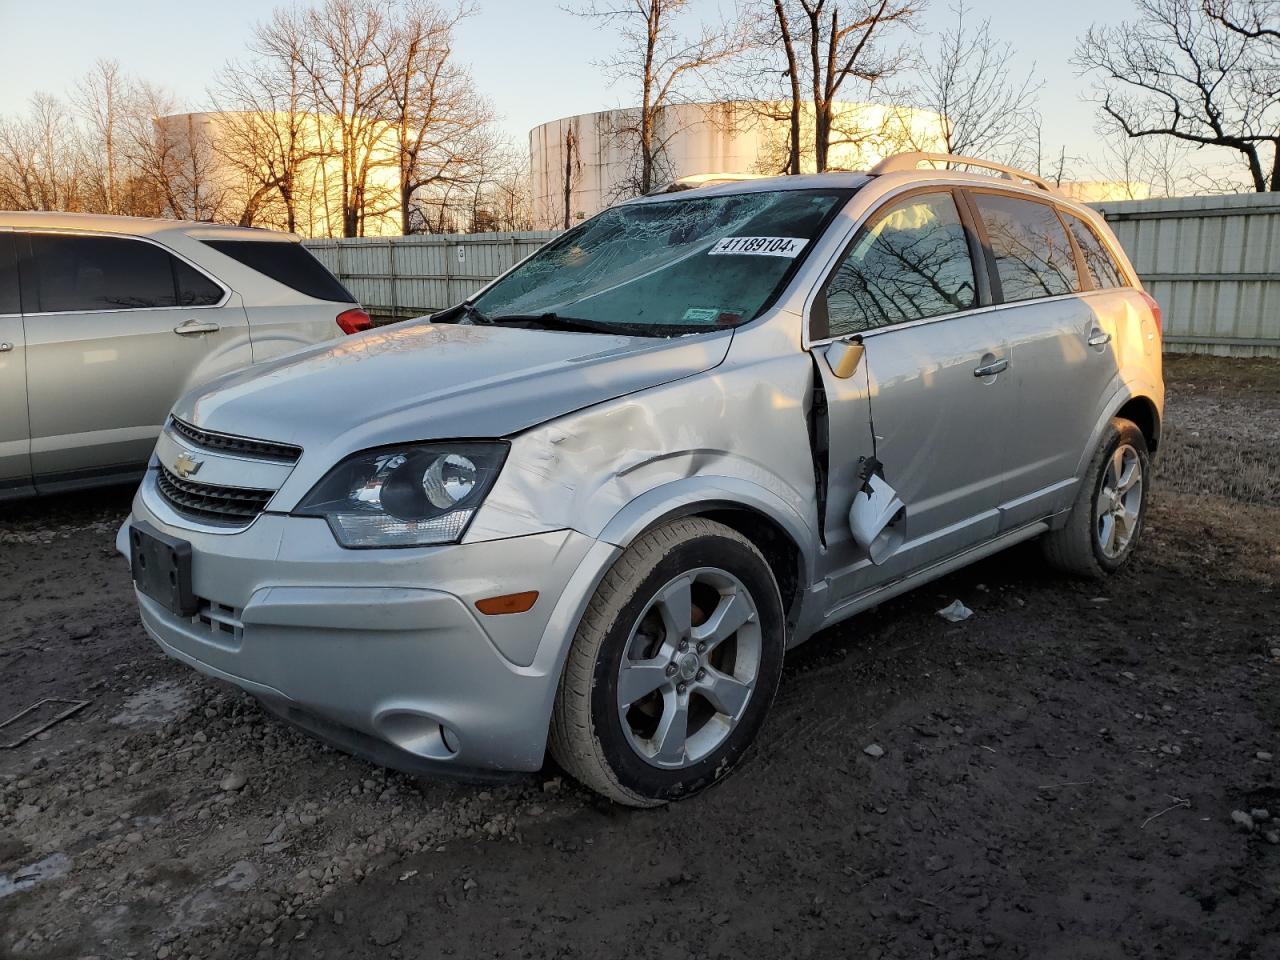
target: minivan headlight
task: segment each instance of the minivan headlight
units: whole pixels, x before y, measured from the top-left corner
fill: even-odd
[[[342,460],[311,491],[294,511],[297,516],[324,517],[340,545],[351,548],[419,546],[458,542],[496,478],[510,447],[505,441],[475,442],[423,443],[365,451]]]

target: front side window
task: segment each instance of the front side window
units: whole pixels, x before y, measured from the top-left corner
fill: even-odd
[[[174,267],[178,260],[156,245],[123,237],[31,233],[26,235],[31,261],[29,273],[24,273],[24,284],[29,278],[34,289],[23,291],[27,312],[94,311],[179,306]]]
[[[787,190],[700,197],[685,195],[622,205],[605,211],[543,249],[477,297],[473,306],[492,320],[553,314],[631,333],[660,336],[735,326],[748,321],[769,305],[839,206],[852,194],[846,190]]]
[[[821,305],[826,307],[815,311],[810,336],[814,340],[846,336],[883,326],[948,314],[976,306],[977,298],[973,267],[967,236],[953,198],[949,191],[915,196],[891,206],[860,232],[825,288]]]
[[[1079,218],[1068,214],[1066,219],[1079,247],[1085,267],[1091,278],[1095,289],[1104,289],[1127,286],[1128,282],[1114,258],[1091,227]]]
[[[973,197],[982,218],[996,264],[1005,303],[1068,294],[1078,289],[1073,253],[1064,228],[1053,207],[1047,204],[1000,194],[976,193]]]

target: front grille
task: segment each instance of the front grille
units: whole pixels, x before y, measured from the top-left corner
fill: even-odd
[[[217,525],[234,526],[245,526],[262,513],[275,491],[196,483],[181,479],[161,465],[157,474],[157,488],[163,497],[174,510],[188,517]]]
[[[200,429],[176,418],[171,419],[171,430],[191,444],[208,450],[252,458],[275,460],[288,463],[296,463],[302,453],[302,449],[294,445],[236,436]]]

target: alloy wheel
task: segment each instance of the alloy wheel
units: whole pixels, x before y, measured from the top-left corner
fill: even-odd
[[[1136,448],[1123,442],[1113,452],[1103,472],[1095,509],[1095,533],[1100,549],[1110,559],[1116,559],[1124,553],[1135,536],[1141,512],[1143,493],[1142,463]]]
[[[633,750],[652,765],[675,770],[698,762],[723,744],[744,714],[758,680],[762,648],[761,624],[755,601],[742,581],[723,569],[706,567],[680,574],[656,592],[634,624],[618,671],[617,704],[624,733]]]

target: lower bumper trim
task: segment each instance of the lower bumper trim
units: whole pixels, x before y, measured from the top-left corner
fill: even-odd
[[[529,779],[532,774],[459,766],[456,762],[435,760],[409,753],[385,741],[306,711],[287,699],[255,693],[255,698],[272,714],[328,745],[377,766],[387,767],[411,775],[422,775],[456,782],[480,784],[511,783]]]

